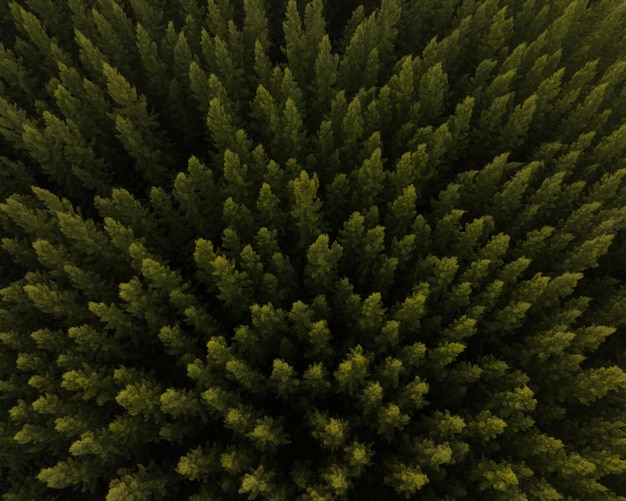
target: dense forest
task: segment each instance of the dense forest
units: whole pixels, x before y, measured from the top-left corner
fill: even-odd
[[[297,500],[480,500],[593,501],[626,500],[626,4],[621,0],[66,0],[0,1],[0,495],[3,501]]]

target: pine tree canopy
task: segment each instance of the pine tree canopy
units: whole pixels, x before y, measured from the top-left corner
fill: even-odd
[[[4,500],[208,501],[231,500],[310,501],[355,500],[626,501],[626,3],[622,0],[8,0],[0,1],[0,497]]]

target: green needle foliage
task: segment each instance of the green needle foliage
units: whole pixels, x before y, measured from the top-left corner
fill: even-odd
[[[626,4],[621,0],[384,0],[380,1],[280,0],[31,0],[0,2],[0,490],[4,501],[61,500],[426,500],[626,500]]]

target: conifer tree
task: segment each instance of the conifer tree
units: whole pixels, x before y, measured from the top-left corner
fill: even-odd
[[[619,0],[531,2],[504,0],[465,1],[170,0],[37,0],[0,4],[0,492],[4,501],[68,499],[145,500],[328,500],[355,499],[626,500],[626,107],[626,5]]]

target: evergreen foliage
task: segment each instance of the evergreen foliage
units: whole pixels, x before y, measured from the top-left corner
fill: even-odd
[[[17,0],[0,4],[0,486],[3,501],[62,500],[382,500],[626,500],[626,35],[626,4],[621,0],[386,0],[378,1],[158,0]]]

